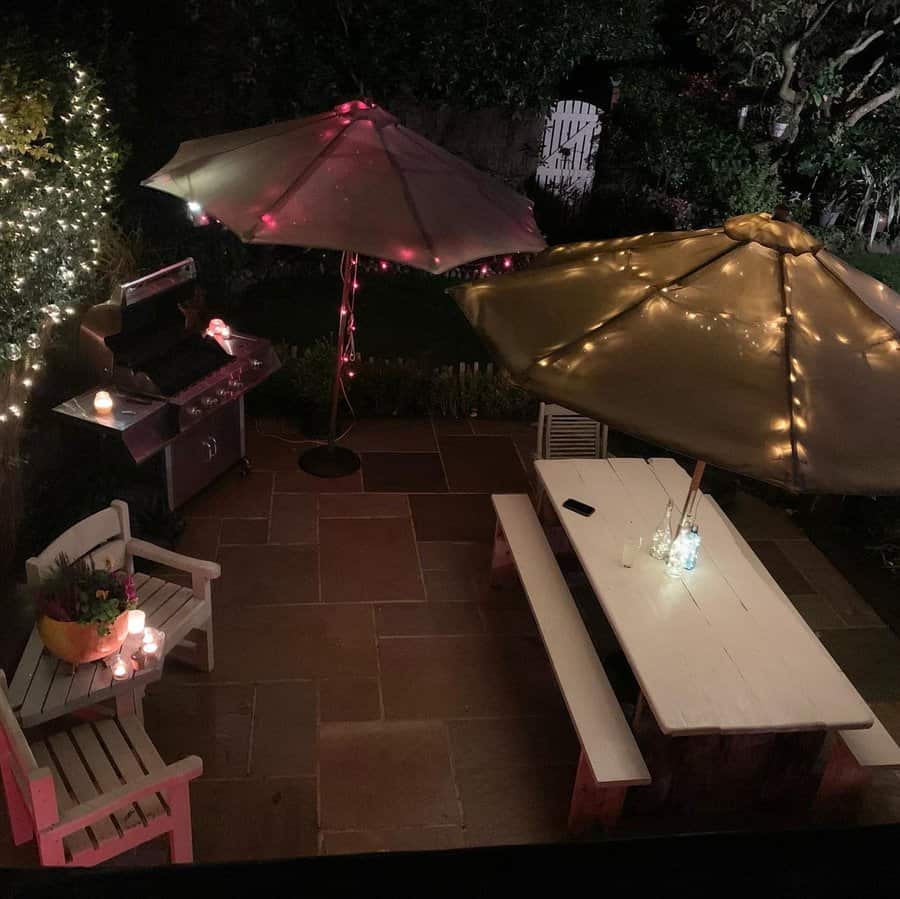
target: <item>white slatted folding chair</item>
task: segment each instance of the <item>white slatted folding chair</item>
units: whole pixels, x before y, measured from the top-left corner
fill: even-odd
[[[536,457],[540,459],[579,458],[607,458],[608,426],[559,405],[540,402],[537,430],[537,448]],[[540,515],[543,504],[543,489],[539,488],[537,499],[537,508]]]
[[[539,408],[538,429],[537,458],[545,459],[564,458],[606,458],[607,454],[608,426],[556,404],[541,403]]]

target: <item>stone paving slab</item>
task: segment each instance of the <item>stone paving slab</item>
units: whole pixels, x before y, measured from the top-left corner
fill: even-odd
[[[532,424],[466,420],[425,422],[373,422],[358,428],[355,439],[362,452],[362,471],[337,480],[317,480],[296,468],[298,441],[297,433],[281,421],[247,428],[256,470],[247,478],[232,471],[191,503],[179,550],[220,561],[224,576],[213,585],[217,668],[207,675],[171,661],[146,700],[147,728],[168,762],[193,752],[204,758],[205,773],[192,789],[196,859],[201,862],[370,851],[402,851],[563,839],[578,746],[522,590],[515,582],[498,591],[488,586],[493,520],[489,492],[526,489],[534,432]],[[896,739],[900,740],[900,641],[784,512],[740,493],[728,513],[791,594],[791,599]],[[890,772],[873,780],[857,820],[900,820],[900,779]],[[625,683],[629,673],[609,629],[597,625],[597,640],[611,675]],[[35,864],[33,847],[12,847],[4,815],[0,815],[0,864]],[[165,863],[165,847],[159,842],[124,856],[122,864]],[[596,601],[575,589],[585,609],[596,609]]]

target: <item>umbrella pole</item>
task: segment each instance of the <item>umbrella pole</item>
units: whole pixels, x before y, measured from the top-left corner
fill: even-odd
[[[688,493],[683,507],[679,524],[679,532],[683,525],[687,514],[692,508],[696,498],[704,472],[706,464],[705,461],[697,460],[695,466]]]
[[[327,444],[301,452],[298,461],[299,468],[318,477],[328,478],[345,476],[354,472],[360,468],[360,457],[351,450],[337,444],[337,418],[341,389],[341,382],[344,363],[344,354],[352,288],[355,273],[357,254],[344,251],[341,261],[342,292],[337,337],[335,372],[331,396]]]

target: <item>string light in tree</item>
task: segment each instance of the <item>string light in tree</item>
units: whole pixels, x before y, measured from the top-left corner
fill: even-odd
[[[102,237],[107,227],[114,175],[118,166],[118,141],[106,114],[110,113],[93,75],[67,56],[60,71],[24,88],[13,58],[0,73],[0,403],[6,423],[22,416],[36,372],[42,371],[41,353],[56,325],[77,313],[78,303],[97,300]],[[34,141],[28,128],[21,127],[23,109],[47,136]]]

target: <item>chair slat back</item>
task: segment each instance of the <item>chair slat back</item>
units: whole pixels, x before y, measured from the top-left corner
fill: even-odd
[[[110,506],[77,523],[63,533],[38,555],[29,559],[26,563],[26,574],[29,585],[35,585],[54,568],[57,558],[63,552],[71,562],[93,553],[98,547],[111,541],[114,545],[122,542],[123,530],[120,509]],[[112,546],[99,552],[97,558],[99,564],[105,564],[106,555],[113,555],[113,567],[120,567],[125,554],[123,546]]]
[[[23,800],[28,807],[37,829],[48,826],[58,820],[55,791],[50,770],[39,766],[8,700],[6,676],[0,669],[0,764],[11,772]],[[12,801],[7,797],[8,804]]]
[[[541,411],[540,444],[538,450],[539,457],[547,459],[562,458],[597,458],[605,455],[603,424],[556,404],[544,404]]]

